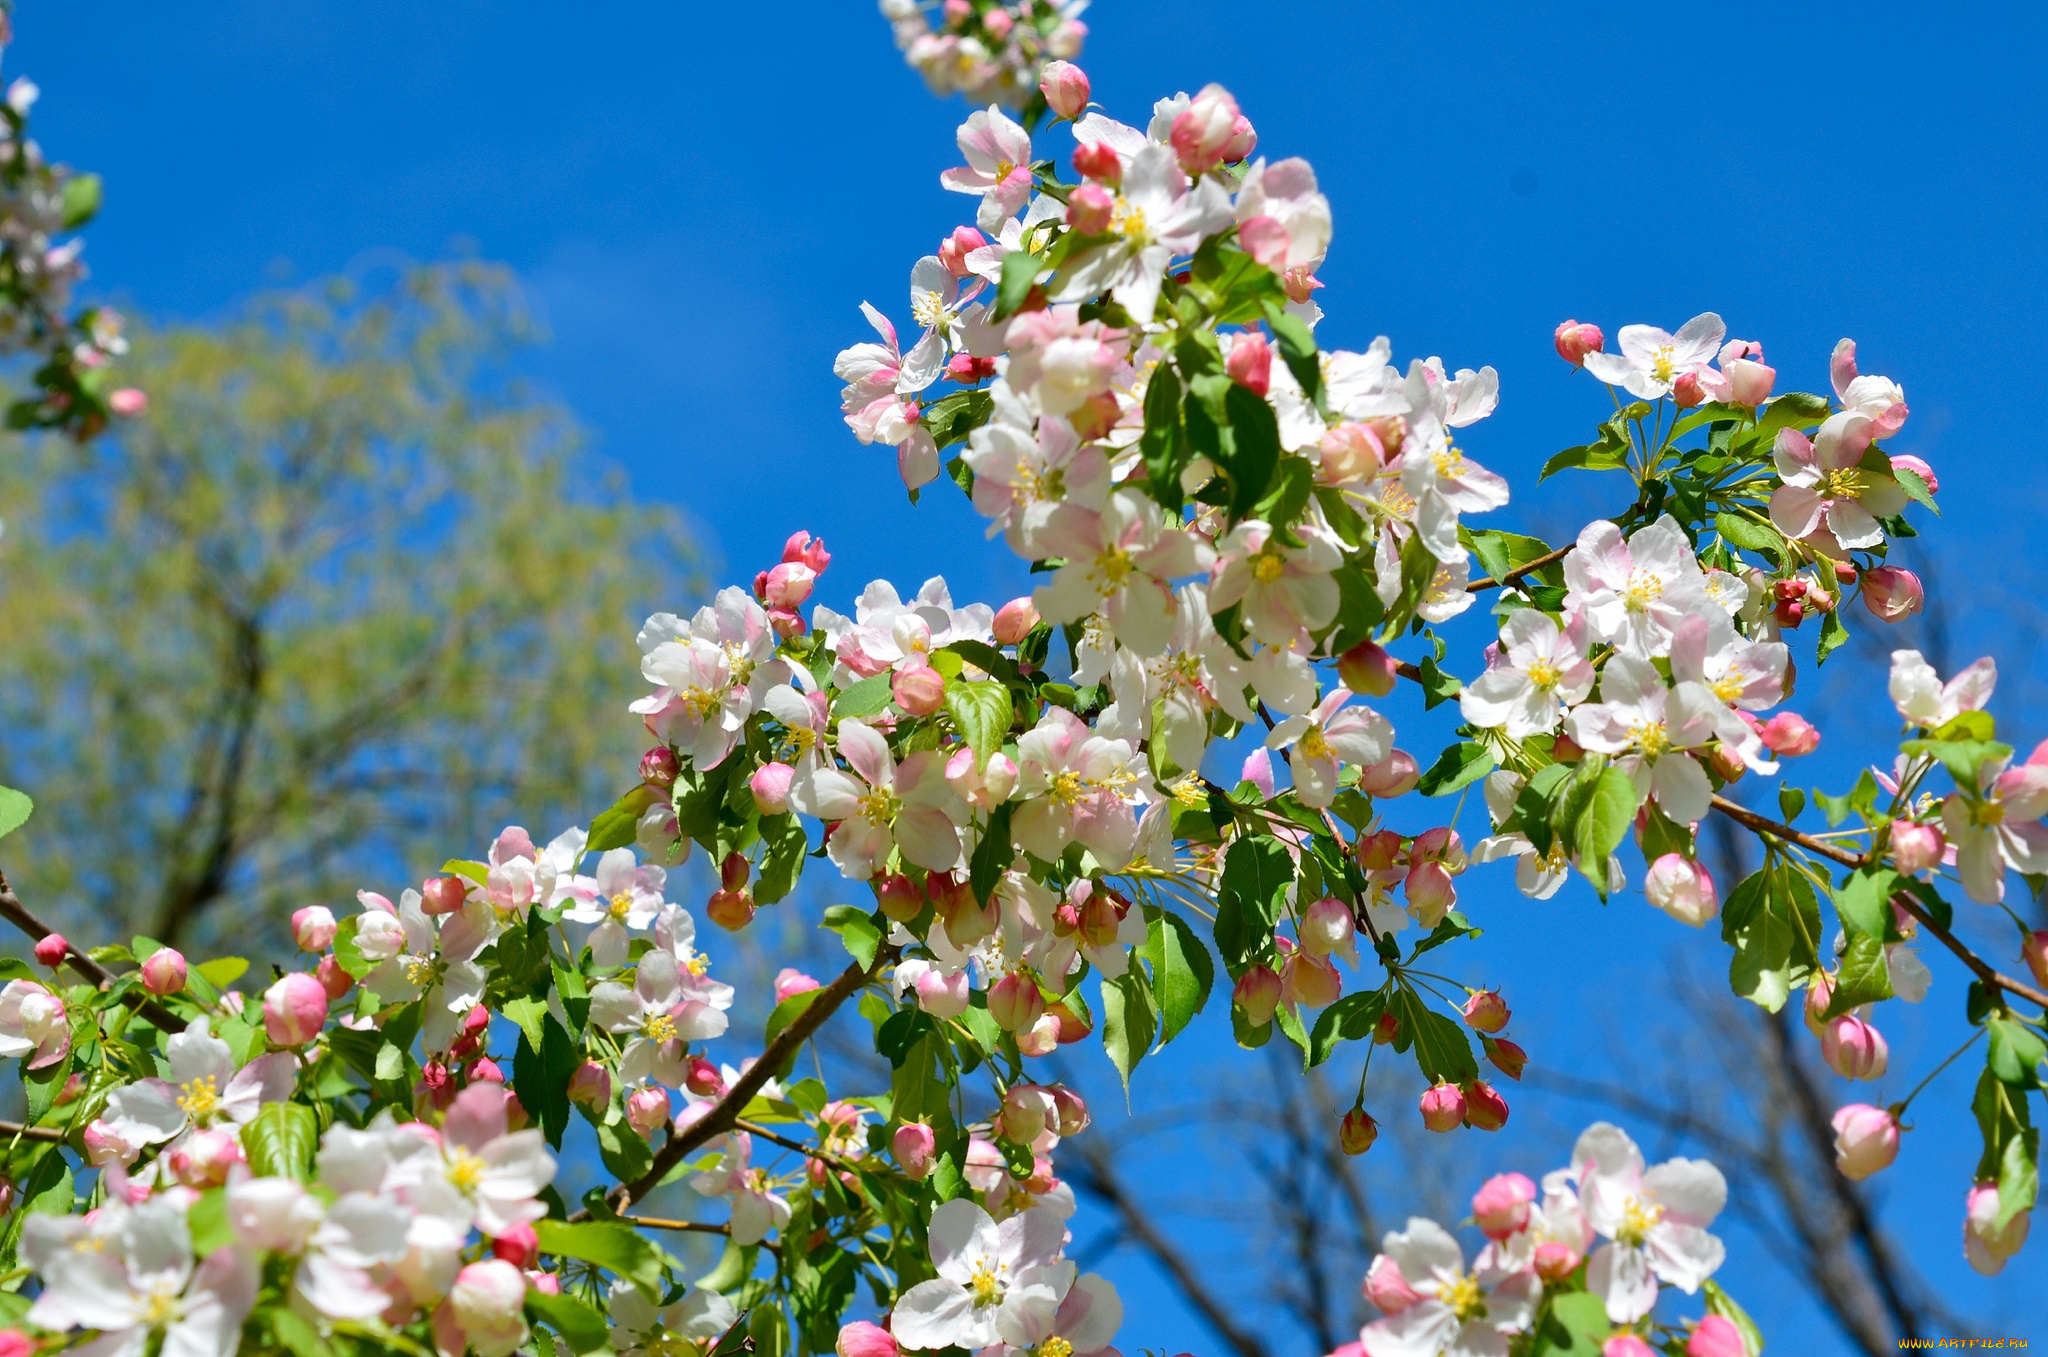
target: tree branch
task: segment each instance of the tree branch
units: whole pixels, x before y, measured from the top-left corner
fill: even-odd
[[[1513,584],[1522,578],[1562,559],[1576,548],[1575,542],[1553,550],[1505,573],[1500,579],[1484,578],[1472,581],[1466,587],[1467,592],[1476,593]]]
[[[26,909],[5,877],[4,871],[0,871],[0,915],[37,941],[52,935],[56,932]],[[170,1032],[183,1031],[185,1021],[145,993],[131,990],[122,995],[122,1002],[147,1018],[160,1029]],[[65,962],[80,976],[103,991],[115,985],[116,977],[99,963],[67,941]]]

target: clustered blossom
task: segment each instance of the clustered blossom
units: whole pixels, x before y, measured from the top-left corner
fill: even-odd
[[[881,0],[881,12],[891,25],[897,46],[935,95],[964,94],[970,102],[1022,108],[1038,93],[1041,71],[1049,62],[1069,61],[1079,55],[1088,30],[1079,18],[1089,0],[946,0],[936,8],[937,25],[921,0]]]

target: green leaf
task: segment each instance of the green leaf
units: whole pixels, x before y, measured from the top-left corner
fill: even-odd
[[[1320,404],[1322,376],[1319,351],[1313,333],[1304,321],[1282,309],[1281,305],[1269,300],[1264,307],[1266,323],[1275,337],[1282,359],[1312,405]]]
[[[2038,1198],[2038,1129],[2027,1128],[2006,1141],[2000,1163],[1999,1176],[1999,1211],[1994,1223],[1994,1230],[2002,1231],[2019,1212],[2030,1209]]]
[[[1829,1005],[1824,1016],[1831,1019],[1867,1003],[1877,1002],[1894,996],[1884,945],[1875,935],[1856,933],[1851,935],[1844,951]]]
[[[608,1124],[599,1124],[595,1131],[601,1160],[607,1171],[619,1182],[635,1182],[652,1166],[652,1152],[647,1142],[622,1119]]]
[[[1772,525],[1732,512],[1722,511],[1715,515],[1714,526],[1721,537],[1732,546],[1766,554],[1781,560],[1787,549],[1783,535]]]
[[[596,817],[591,823],[586,844],[587,851],[598,852],[631,846],[635,843],[638,821],[643,813],[662,798],[659,791],[643,783],[626,792],[608,809]]]
[[[544,1042],[543,1020],[547,1013],[547,1006],[544,1000],[530,995],[505,1001],[502,1008],[504,1015],[514,1021],[537,1050]]]
[[[1151,1046],[1158,1028],[1156,1011],[1150,988],[1142,972],[1134,967],[1114,981],[1104,978],[1099,982],[1103,1017],[1102,1038],[1105,1052],[1120,1075],[1127,1093],[1132,1072]]]
[[[1138,446],[1147,470],[1148,493],[1171,512],[1179,513],[1185,499],[1180,477],[1193,455],[1182,425],[1181,408],[1183,389],[1177,372],[1170,364],[1162,362],[1154,369],[1148,380],[1144,405],[1145,427]]]
[[[993,395],[984,388],[954,392],[922,408],[920,422],[932,438],[936,447],[943,448],[966,438],[972,430],[986,423],[993,410]]]
[[[1281,911],[1284,893],[1294,879],[1294,866],[1286,851],[1273,839],[1256,834],[1239,838],[1228,850],[1218,893],[1218,908],[1213,931],[1218,950],[1234,975],[1250,958],[1267,946]]]
[[[634,1284],[646,1297],[659,1303],[667,1284],[657,1249],[628,1225],[607,1220],[575,1223],[545,1218],[535,1223],[541,1251],[592,1263]]]
[[[1849,639],[1849,632],[1841,617],[1841,609],[1837,607],[1823,614],[1816,652],[1816,666],[1823,665],[1830,656]]]
[[[1996,729],[1995,719],[1990,712],[1979,710],[1961,712],[1929,733],[1930,738],[1938,740],[1968,740],[1989,741],[1995,739]]]
[[[1224,409],[1231,433],[1220,462],[1231,483],[1231,511],[1234,518],[1245,518],[1265,495],[1281,453],[1275,410],[1266,400],[1234,382],[1224,397]]]
[[[1035,283],[1043,261],[1025,250],[1016,250],[1004,257],[998,289],[996,310],[992,319],[1002,320],[1014,315],[1023,304]]]
[[[1926,480],[1918,472],[1908,468],[1894,465],[1891,470],[1899,486],[1911,500],[1921,504],[1939,516],[1940,511]]]
[[[1205,1005],[1214,983],[1214,964],[1207,950],[1184,919],[1169,911],[1162,911],[1148,923],[1148,938],[1136,953],[1151,967],[1152,989],[1161,1014],[1160,1045],[1170,1042]]]
[[[1975,792],[1979,784],[1979,771],[1986,760],[2010,758],[2011,747],[1997,741],[1918,739],[1904,742],[1899,746],[1902,752],[1914,757],[1931,757],[1941,762],[1960,788],[1968,792]]]
[[[523,1032],[514,1054],[514,1086],[525,1109],[539,1122],[548,1142],[559,1149],[570,1111],[566,1089],[581,1058],[559,1022],[550,1014],[542,1018],[542,1042],[537,1049]]]
[[[1425,698],[1425,711],[1454,699],[1463,690],[1461,680],[1440,670],[1434,656],[1425,655],[1418,668],[1420,682]]]
[[[1827,417],[1831,408],[1826,397],[1804,392],[1789,392],[1769,402],[1760,412],[1757,433],[1761,449],[1767,452],[1775,438],[1777,431],[1783,428],[1803,428],[1817,425]]]
[[[1619,768],[1608,767],[1601,770],[1591,787],[1573,825],[1572,842],[1576,864],[1603,899],[1607,895],[1609,858],[1627,835],[1636,812],[1636,792],[1630,777]]]
[[[250,963],[242,957],[223,957],[202,963],[195,968],[200,975],[217,988],[225,990],[249,970]]]
[[[970,860],[970,885],[978,902],[986,904],[1015,857],[1015,848],[1011,832],[1012,804],[1007,802],[991,811],[988,825]]]
[[[1719,1284],[1710,1279],[1701,1284],[1707,1312],[1727,1319],[1738,1331],[1742,1338],[1747,1357],[1759,1357],[1764,1348],[1764,1339],[1758,1326],[1741,1306],[1735,1302]]]
[[[0,786],[0,837],[4,837],[17,829],[29,819],[34,809],[34,802],[28,795],[12,788]]]
[[[530,1320],[547,1325],[560,1335],[575,1354],[592,1352],[607,1345],[611,1334],[606,1317],[581,1300],[566,1294],[549,1294],[530,1288],[526,1294],[525,1309]]]
[[[1488,578],[1497,581],[1524,565],[1550,554],[1552,547],[1540,538],[1496,530],[1473,531],[1461,529],[1461,538],[1465,538],[1485,570]],[[1535,573],[1544,574],[1551,572],[1547,569]]]
[[[761,816],[758,829],[767,850],[762,861],[759,875],[754,885],[754,897],[760,904],[771,904],[787,897],[801,875],[809,844],[801,822],[794,813]]]
[[[1385,994],[1380,991],[1359,991],[1344,996],[1321,1011],[1310,1035],[1309,1065],[1313,1067],[1326,1061],[1341,1041],[1360,1040],[1370,1036],[1377,1025],[1385,1006]]]
[[[1557,1294],[1549,1300],[1548,1320],[1539,1333],[1537,1351],[1548,1357],[1598,1357],[1613,1328],[1608,1318],[1604,1300],[1596,1294],[1580,1291]]]
[[[1390,1003],[1404,1033],[1412,1043],[1415,1058],[1424,1076],[1434,1081],[1462,1083],[1478,1077],[1478,1067],[1464,1028],[1457,1022],[1430,1007],[1414,990],[1403,987],[1395,992]]]
[[[1835,891],[1834,902],[1838,916],[1850,933],[1865,935],[1881,941],[1899,941],[1895,917],[1889,903],[1891,896],[1906,884],[1905,879],[1892,869],[1880,867],[1864,867],[1851,874]]]
[[[1780,867],[1746,880],[1731,897],[1722,931],[1736,946],[1730,973],[1732,991],[1775,1013],[1782,1007],[1795,984],[1804,980],[1814,968],[1819,927],[1818,902],[1807,879]]]
[[[1563,450],[1546,461],[1539,475],[1539,481],[1565,469],[1609,470],[1626,467],[1632,447],[1626,414],[1618,414],[1613,418],[1599,426],[1601,437],[1594,443]]]
[[[93,172],[73,176],[64,182],[61,195],[61,224],[63,230],[75,230],[89,222],[98,212],[102,204],[103,188],[101,177]]]
[[[882,929],[869,914],[851,905],[841,904],[828,907],[821,918],[822,926],[839,934],[848,954],[864,968],[871,966],[883,935]]]
[[[1496,758],[1490,750],[1476,743],[1466,742],[1450,746],[1421,776],[1416,788],[1424,795],[1434,797],[1449,795],[1486,776],[1496,765]]]
[[[835,721],[848,717],[864,717],[881,712],[889,705],[892,697],[890,673],[884,672],[861,680],[842,690],[832,704],[832,716]]]
[[[1987,1068],[2000,1082],[2018,1089],[2043,1087],[2042,1064],[2048,1057],[2048,1044],[2032,1029],[2011,1018],[1994,1016],[1986,1021],[1989,1038]]]
[[[256,1176],[283,1176],[305,1181],[310,1180],[319,1136],[318,1119],[310,1107],[287,1101],[262,1103],[254,1118],[244,1127],[241,1138],[250,1169]]]
[[[291,1310],[280,1308],[269,1313],[268,1317],[271,1330],[280,1346],[295,1357],[337,1357],[337,1349],[321,1336],[317,1328],[305,1317]]]
[[[976,765],[985,767],[991,755],[1000,750],[1014,715],[1009,691],[1003,683],[993,681],[949,682],[945,689],[945,704],[962,738],[974,752]]]

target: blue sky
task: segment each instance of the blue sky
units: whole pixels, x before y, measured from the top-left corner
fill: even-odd
[[[858,446],[838,421],[832,353],[863,336],[861,299],[904,318],[907,270],[970,206],[936,187],[964,106],[930,98],[865,0],[765,8],[625,2],[591,10],[482,0],[59,5],[26,0],[5,68],[43,85],[36,127],[50,154],[107,175],[107,209],[90,234],[95,289],[160,316],[206,319],[272,282],[444,253],[458,239],[521,272],[554,332],[528,371],[573,408],[647,495],[688,509],[735,579],[752,576],[796,527],[822,532],[837,555],[828,584],[838,604],[876,574],[908,587],[944,570],[959,596],[1000,600],[1023,587],[1022,572],[945,486],[908,507],[885,454]],[[1101,0],[1083,62],[1110,114],[1139,122],[1154,98],[1217,79],[1235,91],[1271,155],[1303,154],[1316,165],[1338,222],[1322,295],[1326,347],[1391,335],[1396,353],[1499,368],[1504,400],[1467,449],[1516,483],[1496,526],[1573,528],[1620,491],[1592,479],[1532,485],[1543,456],[1588,436],[1606,397],[1550,353],[1557,320],[1676,325],[1707,308],[1764,346],[1785,387],[1824,388],[1827,352],[1842,334],[1858,338],[1865,366],[1904,383],[1914,417],[1894,449],[1925,456],[1941,474],[1944,539],[2004,552],[1995,568],[1954,572],[1961,593],[2037,568],[2044,440],[2032,410],[2048,294],[2048,180],[2038,6],[1626,7],[1620,5],[1400,7],[1278,0],[1259,6]],[[1556,1063],[1606,1059],[1605,1027],[1672,1018],[1658,994],[1674,946],[1716,968],[1721,948],[1625,898],[1604,909],[1578,888],[1544,907],[1468,876],[1475,915],[1490,931],[1459,963],[1509,992]],[[1886,1216],[1962,1313],[2017,1317],[2048,1279],[2042,1245],[1991,1287],[1963,1269],[1956,1245],[1968,1081],[1952,1074],[1933,1090],[1886,1198]],[[1127,1348],[1215,1349],[1142,1268],[1111,1260],[1134,1308]],[[1928,1069],[1957,1029],[1957,973],[1936,961],[1936,996],[1893,1035],[1896,1068]],[[1831,1341],[1738,1246],[1725,1279],[1801,1351],[1827,1351]],[[1539,1171],[1558,1148],[1534,1117],[1484,1146],[1502,1166]],[[1818,712],[1883,699],[1866,673],[1808,686],[1801,700]],[[2022,658],[2021,623],[1979,609],[1965,638]],[[1822,774],[1851,769],[1852,721],[1809,764]],[[2030,738],[2048,732],[2007,705]]]

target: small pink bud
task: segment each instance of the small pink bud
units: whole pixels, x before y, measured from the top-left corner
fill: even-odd
[[[1714,881],[1704,866],[1677,853],[1666,853],[1651,864],[1646,875],[1644,889],[1651,904],[1683,923],[1699,928],[1718,914],[1718,896]]]
[[[957,1017],[970,1006],[971,994],[969,975],[964,970],[948,973],[934,967],[919,973],[914,983],[918,1006],[923,1011],[941,1020]]]
[[[769,608],[795,609],[808,599],[815,584],[816,572],[800,560],[780,562],[765,573],[760,591],[762,603]]]
[[[1082,904],[1079,919],[1079,932],[1084,946],[1107,947],[1115,943],[1122,924],[1123,912],[1119,907],[1119,899],[1106,888],[1097,885]]]
[[[1314,902],[1303,915],[1297,928],[1297,936],[1304,951],[1314,956],[1326,956],[1336,952],[1347,952],[1355,949],[1355,922],[1349,904],[1332,896]]]
[[[1040,1057],[1051,1053],[1059,1043],[1060,1020],[1049,1011],[1028,1027],[1020,1030],[1014,1035],[1020,1055],[1028,1057]]]
[[[719,870],[721,890],[738,891],[747,885],[751,874],[751,863],[744,853],[731,852],[720,863]]]
[[[1824,1034],[1826,1020],[1824,1016],[1832,1001],[1834,982],[1833,976],[1824,971],[1815,971],[1808,980],[1803,1012],[1805,1025],[1817,1038]]]
[[[644,1138],[649,1139],[668,1122],[670,1113],[669,1097],[664,1090],[649,1085],[635,1090],[626,1100],[626,1119],[633,1129]]]
[[[1480,990],[1471,994],[1463,1008],[1464,1022],[1475,1031],[1490,1034],[1501,1032],[1509,1021],[1510,1011],[1498,991]]]
[[[1497,1131],[1509,1120],[1509,1108],[1504,1098],[1489,1085],[1481,1081],[1473,1081],[1465,1087],[1465,1124],[1479,1130]]]
[[[1002,976],[989,988],[987,1002],[990,1015],[1004,1031],[1017,1032],[1034,1026],[1045,1013],[1044,1000],[1035,979],[1025,974],[1013,972]]]
[[[1728,383],[1730,403],[1753,408],[1763,404],[1769,398],[1775,382],[1775,369],[1760,362],[1747,359],[1735,359],[1722,363],[1722,372]]]
[[[1390,1012],[1383,1012],[1375,1024],[1372,1039],[1377,1046],[1391,1044],[1399,1036],[1400,1028],[1399,1020],[1396,1015]]]
[[[1342,994],[1342,980],[1334,965],[1325,958],[1313,956],[1305,952],[1297,952],[1286,960],[1282,970],[1282,997],[1284,1002],[1301,1004],[1313,1008],[1320,1008],[1336,1001]]]
[[[1449,1132],[1463,1124],[1466,1116],[1466,1097],[1456,1084],[1439,1083],[1426,1090],[1420,1099],[1420,1109],[1423,1122],[1427,1129],[1436,1132]]]
[[[2025,1244],[2029,1232],[2031,1209],[2023,1209],[2015,1213],[2002,1231],[1995,1227],[2001,1208],[1998,1185],[1992,1181],[1974,1184],[1966,1196],[1964,1232],[1965,1257],[1974,1270],[1984,1275],[1996,1275]]]
[[[1623,1333],[1607,1338],[1601,1346],[1600,1357],[1659,1357],[1657,1352],[1635,1334]]]
[[[479,1058],[469,1068],[469,1078],[472,1083],[485,1083],[504,1084],[506,1080],[503,1070],[497,1063],[487,1058]]]
[[[1057,60],[1047,64],[1041,72],[1040,87],[1049,107],[1057,117],[1070,121],[1078,119],[1087,108],[1090,94],[1090,80],[1081,68],[1066,60]]]
[[[720,1097],[725,1091],[725,1081],[721,1069],[704,1056],[694,1055],[689,1058],[684,1085],[693,1093],[701,1097]]]
[[[1890,456],[1890,464],[1895,470],[1904,470],[1916,473],[1925,483],[1930,493],[1938,493],[1939,483],[1937,476],[1929,464],[1919,457],[1907,454]]]
[[[994,375],[997,369],[997,359],[993,356],[977,356],[963,352],[954,354],[947,362],[946,372],[951,379],[964,385],[974,385]]]
[[[1702,1318],[1688,1339],[1685,1350],[1685,1357],[1749,1357],[1741,1334],[1732,1321],[1718,1314],[1708,1314]]]
[[[1558,1282],[1571,1275],[1577,1268],[1581,1260],[1580,1252],[1559,1241],[1547,1241],[1538,1245],[1533,1254],[1533,1264],[1539,1276],[1550,1282]]]
[[[936,1137],[932,1128],[923,1122],[911,1122],[898,1127],[892,1137],[892,1153],[905,1174],[914,1181],[922,1181],[931,1171],[935,1163]],[[845,1353],[845,1337],[842,1331],[840,1352]],[[894,1346],[891,1342],[890,1351],[894,1353]]]
[[[910,716],[921,717],[932,715],[944,707],[945,681],[938,671],[927,666],[897,670],[891,682],[892,696],[897,706]]]
[[[1672,395],[1675,404],[1682,409],[1695,408],[1705,400],[1706,394],[1700,378],[1696,372],[1687,372],[1679,375],[1673,384]]]
[[[354,979],[342,966],[337,958],[330,954],[322,957],[316,966],[314,973],[330,1000],[340,999],[354,987]]]
[[[523,1269],[530,1267],[538,1256],[539,1248],[538,1237],[533,1225],[520,1223],[491,1239],[492,1255]]]
[[[1423,861],[1412,864],[1405,881],[1405,888],[1411,910],[1424,927],[1434,928],[1456,903],[1456,890],[1450,874],[1439,863]]]
[[[1419,1301],[1423,1298],[1408,1283],[1397,1262],[1389,1255],[1379,1254],[1374,1257],[1362,1285],[1363,1295],[1387,1316],[1396,1315]]]
[[[1086,179],[1112,186],[1120,184],[1123,169],[1122,161],[1116,152],[1105,143],[1080,143],[1072,155],[1073,168]]]
[[[1053,1100],[1053,1110],[1048,1123],[1050,1129],[1063,1138],[1076,1135],[1086,1129],[1092,1119],[1085,1100],[1080,1094],[1062,1084],[1055,1084],[1049,1089]]]
[[[0,1357],[32,1357],[38,1345],[19,1329],[0,1329]]]
[[[1366,1153],[1376,1141],[1379,1129],[1376,1120],[1360,1105],[1348,1111],[1341,1120],[1339,1130],[1339,1142],[1341,1150],[1348,1155],[1358,1155]]]
[[[1194,176],[1214,169],[1223,162],[1226,150],[1238,134],[1239,109],[1231,95],[1218,84],[1205,86],[1186,109],[1177,114],[1171,125],[1169,137],[1170,143],[1184,170]]]
[[[782,968],[776,975],[774,981],[774,995],[778,1004],[796,995],[819,989],[821,984],[814,977],[793,968]]]
[[[996,612],[992,627],[995,640],[1001,645],[1019,645],[1039,623],[1040,615],[1029,595],[1012,599]]]
[[[1900,1125],[1889,1110],[1863,1104],[1851,1104],[1840,1108],[1832,1118],[1837,1166],[1844,1175],[1855,1180],[1865,1179],[1891,1165],[1899,1149]]]
[[[842,1326],[836,1341],[836,1357],[899,1357],[899,1349],[891,1334],[875,1324],[863,1321],[855,1321]],[[922,1173],[914,1177],[923,1178]]]
[[[1239,334],[1233,341],[1226,363],[1226,372],[1232,381],[1263,398],[1269,389],[1273,354],[1272,348],[1262,333],[1248,332]]]
[[[1605,337],[1597,326],[1568,319],[1556,328],[1554,339],[1556,350],[1560,357],[1575,367],[1582,366],[1586,353],[1602,351]]]
[[[1402,837],[1391,829],[1360,835],[1355,847],[1355,853],[1360,866],[1367,872],[1383,872],[1395,869],[1400,861],[1403,849]]]
[[[1394,749],[1382,762],[1362,769],[1358,783],[1359,790],[1369,795],[1386,799],[1405,795],[1419,784],[1420,771],[1414,757],[1402,749]]]
[[[1098,236],[1106,234],[1112,225],[1116,202],[1115,195],[1103,186],[1085,182],[1073,190],[1068,199],[1066,221],[1081,236]]]
[[[329,1000],[325,988],[313,975],[292,972],[276,982],[265,992],[262,1008],[266,1031],[271,1042],[276,1046],[296,1047],[308,1044],[319,1036],[326,1022]]]
[[[1373,642],[1364,641],[1338,656],[1339,677],[1343,684],[1354,692],[1382,698],[1392,692],[1398,678],[1397,663],[1389,653]]]
[[[490,1020],[489,1010],[482,1004],[472,1006],[464,1016],[461,1030],[464,1037],[475,1039],[481,1038],[488,1028]]]
[[[1716,774],[1725,782],[1738,781],[1747,771],[1747,765],[1740,750],[1728,744],[1714,743],[1708,756],[1710,764]],[[1748,713],[1737,713],[1744,717]]]
[[[1765,745],[1779,755],[1788,757],[1808,754],[1818,747],[1821,737],[1819,731],[1797,713],[1786,711],[1775,715],[1763,724],[1760,735]]]
[[[706,906],[706,914],[717,926],[736,933],[749,925],[757,908],[748,890],[729,890],[721,889],[712,895]]]
[[[133,418],[140,415],[146,410],[148,403],[147,394],[139,388],[127,387],[118,389],[110,393],[107,400],[109,409],[118,417]]]
[[[44,966],[54,969],[63,965],[69,952],[69,945],[62,935],[53,932],[45,935],[34,944],[33,953],[37,961]]]
[[[468,884],[463,878],[451,874],[430,878],[421,886],[422,912],[431,915],[445,915],[459,912],[467,900]]]
[[[559,1274],[549,1272],[528,1272],[527,1277],[533,1291],[548,1295],[561,1295]]]
[[[1246,1026],[1256,1028],[1271,1022],[1280,1002],[1282,983],[1279,975],[1266,965],[1258,964],[1248,968],[1233,985],[1233,1002],[1242,1012]]]
[[[680,760],[674,749],[664,744],[649,749],[641,758],[639,771],[642,782],[650,786],[664,790],[672,787],[680,772]]]
[[[995,1124],[1002,1138],[1022,1145],[1034,1145],[1044,1133],[1053,1110],[1053,1105],[1049,1090],[1035,1084],[1021,1083],[1012,1086],[1005,1095]]]
[[[1862,1081],[1873,1081],[1882,1077],[1888,1066],[1888,1046],[1880,1032],[1863,1017],[1850,1013],[1837,1016],[1825,1025],[1821,1037],[1822,1057],[1835,1072],[1845,1078]]]
[[[2048,987],[2048,930],[2036,930],[2028,934],[2022,945],[2023,960],[2038,986]]]
[[[1521,1173],[1506,1173],[1489,1178],[1474,1196],[1471,1205],[1475,1223],[1490,1238],[1503,1241],[1527,1226],[1537,1193],[1535,1184]]]
[[[1489,1061],[1507,1077],[1519,1081],[1527,1061],[1526,1052],[1515,1042],[1502,1038],[1485,1038],[1482,1043]]]
[[[1892,623],[1921,612],[1924,602],[1924,591],[1921,581],[1913,572],[1895,567],[1883,566],[1864,572],[1862,579],[1862,598],[1868,610],[1882,621]]]
[[[897,922],[911,922],[921,914],[925,906],[925,899],[915,883],[902,873],[893,873],[882,878],[875,887],[880,907],[885,916]]]
[[[1913,876],[1941,865],[1946,845],[1945,837],[1940,827],[1895,819],[1891,825],[1890,838],[1894,868],[1904,874]]]
[[[787,539],[782,556],[783,562],[800,561],[811,569],[814,575],[823,575],[832,559],[821,538],[814,540],[809,532],[800,530]],[[972,232],[970,228],[957,228],[955,235],[964,230],[973,235],[977,241],[981,239],[978,232]]]
[[[1087,1039],[1093,1032],[1092,1022],[1089,1017],[1077,1011],[1063,1000],[1048,1002],[1047,1011],[1057,1024],[1057,1040],[1059,1044],[1071,1044]]]
[[[949,274],[956,278],[966,278],[970,272],[966,257],[970,253],[987,245],[986,237],[977,229],[965,225],[954,228],[938,248],[938,258]]]
[[[1250,121],[1240,112],[1233,121],[1230,138],[1226,143],[1222,153],[1222,159],[1227,164],[1237,164],[1248,158],[1257,145],[1257,135]]]
[[[294,912],[291,919],[294,942],[299,949],[316,954],[325,952],[333,942],[337,929],[337,922],[332,912],[324,906],[315,905],[302,908]]]
[[[1348,422],[1331,429],[1323,435],[1318,445],[1318,476],[1323,483],[1338,486],[1350,484],[1377,476],[1386,460],[1384,445],[1372,427],[1364,423]],[[1340,674],[1347,686],[1352,686],[1351,675],[1345,674],[1340,656]],[[1392,690],[1390,673],[1387,690]],[[1367,690],[1354,687],[1354,692]],[[1371,695],[1385,696],[1383,692]]]
[[[144,988],[153,995],[165,996],[181,992],[186,986],[188,975],[187,961],[177,949],[164,947],[151,954],[141,965],[141,977]]]
[[[1016,21],[1008,11],[998,8],[991,8],[981,15],[982,26],[998,43],[1006,40]]]
[[[764,815],[778,815],[787,812],[790,790],[795,774],[794,768],[787,763],[771,762],[759,767],[749,778],[749,790],[760,813]]]

